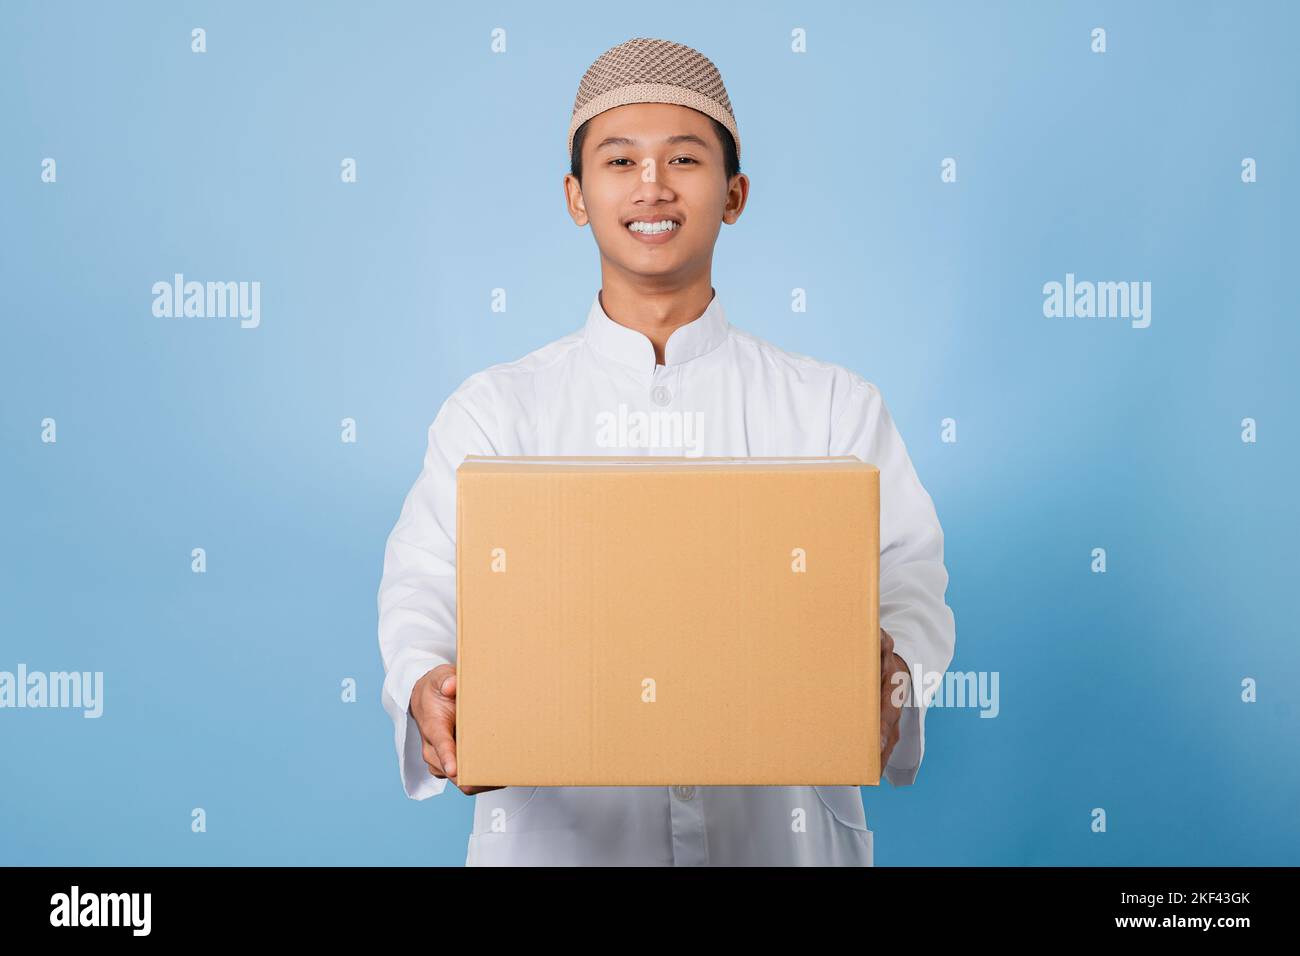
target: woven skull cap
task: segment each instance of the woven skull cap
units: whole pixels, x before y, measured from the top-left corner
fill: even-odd
[[[568,152],[572,152],[574,134],[583,123],[600,113],[619,106],[637,103],[664,103],[690,107],[715,119],[729,131],[735,143],[738,160],[740,155],[740,140],[730,101],[719,71],[707,57],[690,47],[662,39],[634,38],[607,50],[589,68],[580,82],[568,134]]]

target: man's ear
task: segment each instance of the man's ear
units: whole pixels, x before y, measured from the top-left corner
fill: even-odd
[[[743,173],[736,173],[729,185],[723,213],[723,223],[734,224],[739,218],[746,204],[750,185],[748,176]]]
[[[582,226],[587,224],[589,220],[585,208],[585,202],[582,192],[580,182],[570,173],[565,175],[564,184],[567,206],[571,216],[577,225]]]

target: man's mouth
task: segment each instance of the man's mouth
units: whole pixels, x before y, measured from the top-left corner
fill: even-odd
[[[680,230],[681,226],[677,221],[666,218],[658,220],[637,220],[627,223],[625,227],[639,240],[643,242],[656,244],[668,241]]]

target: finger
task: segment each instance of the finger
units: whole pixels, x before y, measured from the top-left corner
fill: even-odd
[[[446,734],[444,719],[434,718],[420,728],[423,741],[422,755],[432,774],[440,778],[452,776],[455,772],[454,763],[454,744]],[[448,767],[449,760],[454,764]]]
[[[880,644],[882,659],[886,659],[894,652],[894,643],[893,639],[883,628],[880,632]]]
[[[879,729],[882,751],[886,748],[891,740],[897,740],[900,735],[897,725],[882,724]]]
[[[901,731],[896,723],[882,728],[881,736],[882,764],[887,763],[890,755],[901,738]]]
[[[450,682],[450,678],[454,677],[456,673],[455,665],[443,664],[433,669],[429,677],[429,685],[437,695],[447,696],[443,689],[450,684],[454,689],[454,682]]]
[[[443,771],[440,760],[434,748],[426,743],[423,748],[422,754],[431,775],[437,778],[445,778],[446,774]]]
[[[889,710],[896,714],[906,702],[907,696],[908,675],[900,669],[890,671],[882,683],[883,694],[882,703],[887,705]]]
[[[455,743],[448,735],[442,735],[434,744],[442,767],[449,778],[454,778],[457,773]]]
[[[437,713],[420,728],[425,744],[426,762],[430,762],[429,751],[447,777],[454,777],[456,773],[456,747],[452,732],[454,724],[454,715],[443,712]]]
[[[880,733],[884,735],[892,733],[896,734],[900,732],[900,725],[898,716],[891,716],[882,714],[880,725]]]
[[[445,700],[439,688],[447,683],[449,677],[455,674],[455,667],[444,663],[421,677],[415,686],[408,711],[419,723],[433,707],[434,702]]]

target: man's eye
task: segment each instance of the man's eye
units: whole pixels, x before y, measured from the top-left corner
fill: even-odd
[[[691,157],[677,157],[674,161],[675,162],[677,158],[690,163],[698,164],[696,160]]]
[[[624,163],[630,163],[631,161],[625,158],[617,158],[612,160],[611,160],[609,164]]]

